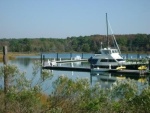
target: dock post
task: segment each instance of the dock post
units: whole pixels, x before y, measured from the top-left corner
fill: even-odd
[[[40,68],[41,66],[40,71],[40,75],[42,75],[42,71],[43,63],[43,56],[41,52],[41,58],[40,56],[41,63]]]
[[[58,52],[57,54],[57,61],[58,59]]]
[[[150,71],[150,58],[148,61],[148,68]]]
[[[72,61],[72,53],[70,53],[70,58]]]
[[[82,54],[82,60],[83,58],[83,52]]]
[[[43,62],[42,59],[43,61],[42,54],[41,52],[41,59],[40,57],[41,63],[42,67],[43,66]]]
[[[43,67],[45,64],[45,55],[43,55]]]
[[[138,52],[137,57],[138,60],[140,58],[140,54]]]
[[[128,54],[126,54],[126,59],[128,59]]]

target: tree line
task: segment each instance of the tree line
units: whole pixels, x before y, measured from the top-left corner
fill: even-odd
[[[101,46],[106,47],[107,41],[106,43],[107,39],[105,35],[93,35],[89,36],[83,36],[75,37],[75,36],[64,38],[66,39],[56,38],[23,38],[17,39],[13,38],[9,39],[0,39],[0,51],[2,51],[2,47],[5,45],[8,46],[9,51],[12,52],[93,52],[93,53],[98,51],[101,47]],[[126,53],[127,52],[143,52],[148,53],[150,50],[150,34],[129,34],[127,35],[115,35],[116,39],[117,42],[122,52]],[[109,43],[111,47],[114,45],[113,37],[111,36],[109,36]]]

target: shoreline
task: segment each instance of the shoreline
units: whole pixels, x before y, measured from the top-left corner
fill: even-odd
[[[9,52],[8,55],[8,59],[11,60],[15,59],[17,55],[18,56],[30,56],[39,55],[39,53],[26,53],[22,52],[24,53],[16,52]],[[3,62],[3,54],[4,53],[0,52],[0,62]]]
[[[17,56],[29,56],[40,55],[40,53],[32,52],[34,53],[30,52],[8,52],[8,59],[11,60],[16,59]],[[150,53],[146,53],[142,52],[140,53],[136,52],[132,53],[133,52],[125,53],[127,52],[122,52],[122,54],[140,54],[138,55],[142,54],[146,54],[149,55]],[[0,52],[0,62],[3,62],[3,52]],[[66,52],[69,53],[71,52]],[[76,53],[75,51],[74,53]],[[57,53],[57,52],[56,51],[56,53]],[[65,53],[65,52],[64,51],[64,53]],[[93,52],[93,54],[94,54],[94,53]]]

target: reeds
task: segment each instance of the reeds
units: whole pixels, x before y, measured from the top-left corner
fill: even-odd
[[[12,60],[16,58],[16,55],[12,54],[8,54],[8,60]],[[4,61],[3,60],[3,54],[0,54],[0,62]]]
[[[13,52],[9,52],[8,55],[8,60],[13,60],[17,57],[15,56],[29,56],[38,55],[38,53],[25,53]],[[4,53],[0,52],[0,62],[4,61],[3,60],[3,54]]]

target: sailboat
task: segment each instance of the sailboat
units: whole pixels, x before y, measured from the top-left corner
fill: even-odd
[[[126,61],[125,61],[121,55],[121,53],[118,45],[115,39],[114,37],[114,39],[117,46],[117,48],[111,48],[109,45],[108,29],[108,25],[107,12],[106,14],[106,18],[107,34],[107,46],[106,48],[102,48],[102,45],[101,48],[98,53],[94,54],[94,56],[91,56],[88,60],[91,65],[91,68],[98,68],[113,69],[122,69],[126,67],[124,66],[123,66]]]

